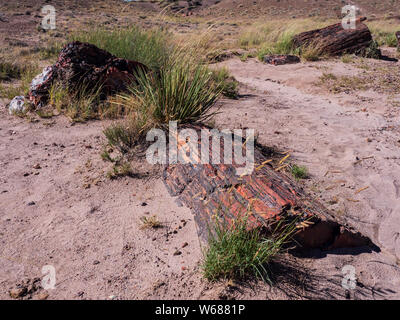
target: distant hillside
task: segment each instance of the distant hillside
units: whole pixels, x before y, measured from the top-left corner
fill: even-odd
[[[356,1],[334,0],[187,0],[183,1],[169,0],[165,0],[160,2],[161,7],[169,6],[175,12],[179,11],[184,12],[190,11],[197,12],[201,14],[229,14],[233,16],[242,15],[253,15],[258,16],[263,15],[285,17],[310,17],[314,16],[337,17],[341,16],[341,8],[347,4],[353,4],[360,8],[362,14],[368,17],[390,15],[398,15],[400,12],[400,0],[362,0]]]

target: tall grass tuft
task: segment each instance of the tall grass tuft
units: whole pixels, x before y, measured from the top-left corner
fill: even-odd
[[[270,281],[267,265],[276,255],[282,252],[284,245],[288,243],[297,230],[294,222],[285,224],[279,222],[275,229],[277,231],[269,237],[263,237],[259,229],[250,229],[246,215],[234,221],[232,227],[216,218],[214,229],[210,231],[209,242],[209,246],[204,255],[202,267],[204,277],[211,281],[215,281],[221,278],[243,278],[250,275],[255,276],[265,281]]]
[[[76,122],[81,122],[93,119],[99,118],[101,109],[104,103],[108,103],[101,100],[101,86],[96,86],[92,88],[85,84],[78,88],[74,89],[67,88],[59,83],[54,83],[49,90],[49,105],[55,108],[57,111],[65,113],[70,119]]]
[[[217,88],[221,90],[222,94],[226,97],[233,99],[237,99],[239,95],[238,90],[238,82],[235,78],[230,75],[229,70],[225,67],[216,70],[212,70],[212,79],[217,87]]]
[[[161,69],[158,75],[148,74],[140,74],[138,77],[139,86],[132,86],[130,89],[130,95],[124,96],[125,102],[131,105],[133,110],[139,110],[148,114],[147,119],[151,119],[157,124],[161,125],[166,124],[170,121],[176,121],[180,123],[192,123],[206,120],[214,114],[209,112],[220,94],[221,89],[216,89],[210,85],[212,74],[206,66],[198,65],[192,66],[184,60],[175,62],[171,67]]]
[[[263,60],[263,59],[265,55],[278,54],[298,54],[298,51],[295,50],[293,46],[293,41],[294,33],[289,31],[288,32],[284,32],[278,36],[278,37],[275,42],[270,43],[266,43],[262,45],[258,53],[258,56],[259,60]]]
[[[119,29],[111,31],[99,28],[86,32],[76,33],[72,35],[71,40],[76,40],[93,44],[100,48],[109,52],[118,57],[141,62],[150,68],[157,70],[166,65],[173,50],[168,40],[169,36],[167,32],[160,30],[143,30],[136,27],[132,27],[128,29]]]

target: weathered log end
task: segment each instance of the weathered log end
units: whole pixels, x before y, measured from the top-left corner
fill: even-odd
[[[318,49],[322,55],[337,56],[337,55],[350,54],[371,55],[370,51],[373,43],[372,35],[368,27],[362,22],[366,20],[365,16],[356,20],[355,24],[355,28],[344,28],[341,22],[324,28],[309,31],[298,34],[293,39],[293,45],[297,48],[302,48],[310,46],[318,48]],[[380,57],[380,53],[379,49],[375,49],[373,56]]]

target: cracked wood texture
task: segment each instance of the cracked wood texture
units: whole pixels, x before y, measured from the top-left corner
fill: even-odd
[[[344,29],[341,22],[321,29],[313,30],[301,33],[297,35],[293,38],[293,43],[295,47],[305,47],[310,45],[319,48],[322,54],[333,56],[345,54],[363,54],[370,45],[373,39],[370,31],[366,25],[361,23],[367,19],[364,17],[356,19],[356,29]]]
[[[179,202],[190,208],[194,215],[200,239],[206,242],[215,217],[217,216],[229,224],[238,217],[247,214],[250,228],[260,228],[268,231],[273,224],[284,218],[296,217],[300,227],[295,239],[303,248],[314,248],[329,249],[370,245],[370,240],[352,229],[343,222],[336,219],[334,215],[304,192],[298,185],[284,174],[279,172],[268,162],[272,155],[266,148],[256,146],[254,151],[255,167],[254,171],[249,175],[237,176],[236,169],[241,166],[233,160],[232,164],[184,164],[180,163],[166,165],[163,174],[164,183],[172,196],[178,197]],[[218,140],[220,146],[221,163],[223,159],[225,139]],[[209,135],[209,146],[210,154],[213,147],[211,138]],[[300,224],[305,221],[309,222],[308,227]],[[198,145],[200,150],[201,139],[199,134]],[[178,137],[178,145],[182,145],[182,143]],[[197,131],[201,127],[195,127]]]

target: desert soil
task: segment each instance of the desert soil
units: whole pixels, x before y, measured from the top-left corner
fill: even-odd
[[[218,65],[227,67],[240,84],[241,97],[237,100],[222,99],[217,106],[221,112],[214,121],[218,128],[255,128],[261,143],[282,151],[290,151],[292,162],[308,167],[310,178],[301,182],[306,191],[355,228],[371,238],[381,251],[373,251],[363,248],[330,252],[313,251],[304,256],[285,255],[271,266],[275,273],[274,285],[253,281],[239,283],[223,282],[210,284],[201,277],[202,248],[198,240],[192,213],[169,196],[160,177],[160,169],[148,166],[140,159],[131,164],[138,175],[111,180],[106,177],[111,165],[101,159],[100,154],[106,142],[102,131],[110,122],[96,121],[74,124],[61,115],[48,119],[38,118],[34,121],[9,115],[6,106],[9,100],[0,100],[0,299],[10,299],[9,291],[21,282],[43,276],[41,267],[52,264],[56,271],[56,288],[48,291],[48,299],[351,299],[387,299],[400,298],[400,251],[399,238],[400,222],[399,95],[378,87],[334,94],[325,86],[317,83],[323,73],[347,76],[362,75],[364,71],[357,63],[345,64],[338,60],[273,67],[251,58],[245,63],[234,57]],[[118,1],[98,1],[83,7],[73,2],[53,1],[57,6],[61,6],[58,33],[53,34],[54,39],[81,23],[85,28],[93,18],[108,26],[114,23],[123,24],[161,25],[185,33],[198,28],[197,22],[190,25],[175,20],[160,22],[153,5],[142,3],[138,14],[132,14],[131,7]],[[0,22],[1,45],[35,51],[48,36],[33,32],[40,21],[39,4],[27,0],[16,3],[2,3],[1,8],[5,13]],[[310,9],[306,6],[287,6],[287,2],[276,3],[275,7],[266,7],[264,1],[242,1],[248,11],[244,19],[261,14],[304,16]],[[236,2],[222,1],[216,5],[199,8],[194,14],[211,18],[223,15],[242,17],[243,11]],[[342,286],[342,268],[347,265],[354,266],[357,279],[357,289],[346,291]],[[157,229],[143,229],[142,217],[157,216],[163,226]],[[400,63],[368,60],[363,64],[399,71]],[[220,24],[221,34],[231,36],[238,30],[235,23]],[[39,299],[43,291],[39,290],[26,298]],[[366,9],[374,11],[370,1],[364,1]],[[95,4],[101,8],[101,13],[93,9]],[[333,7],[336,1],[326,1]]]

